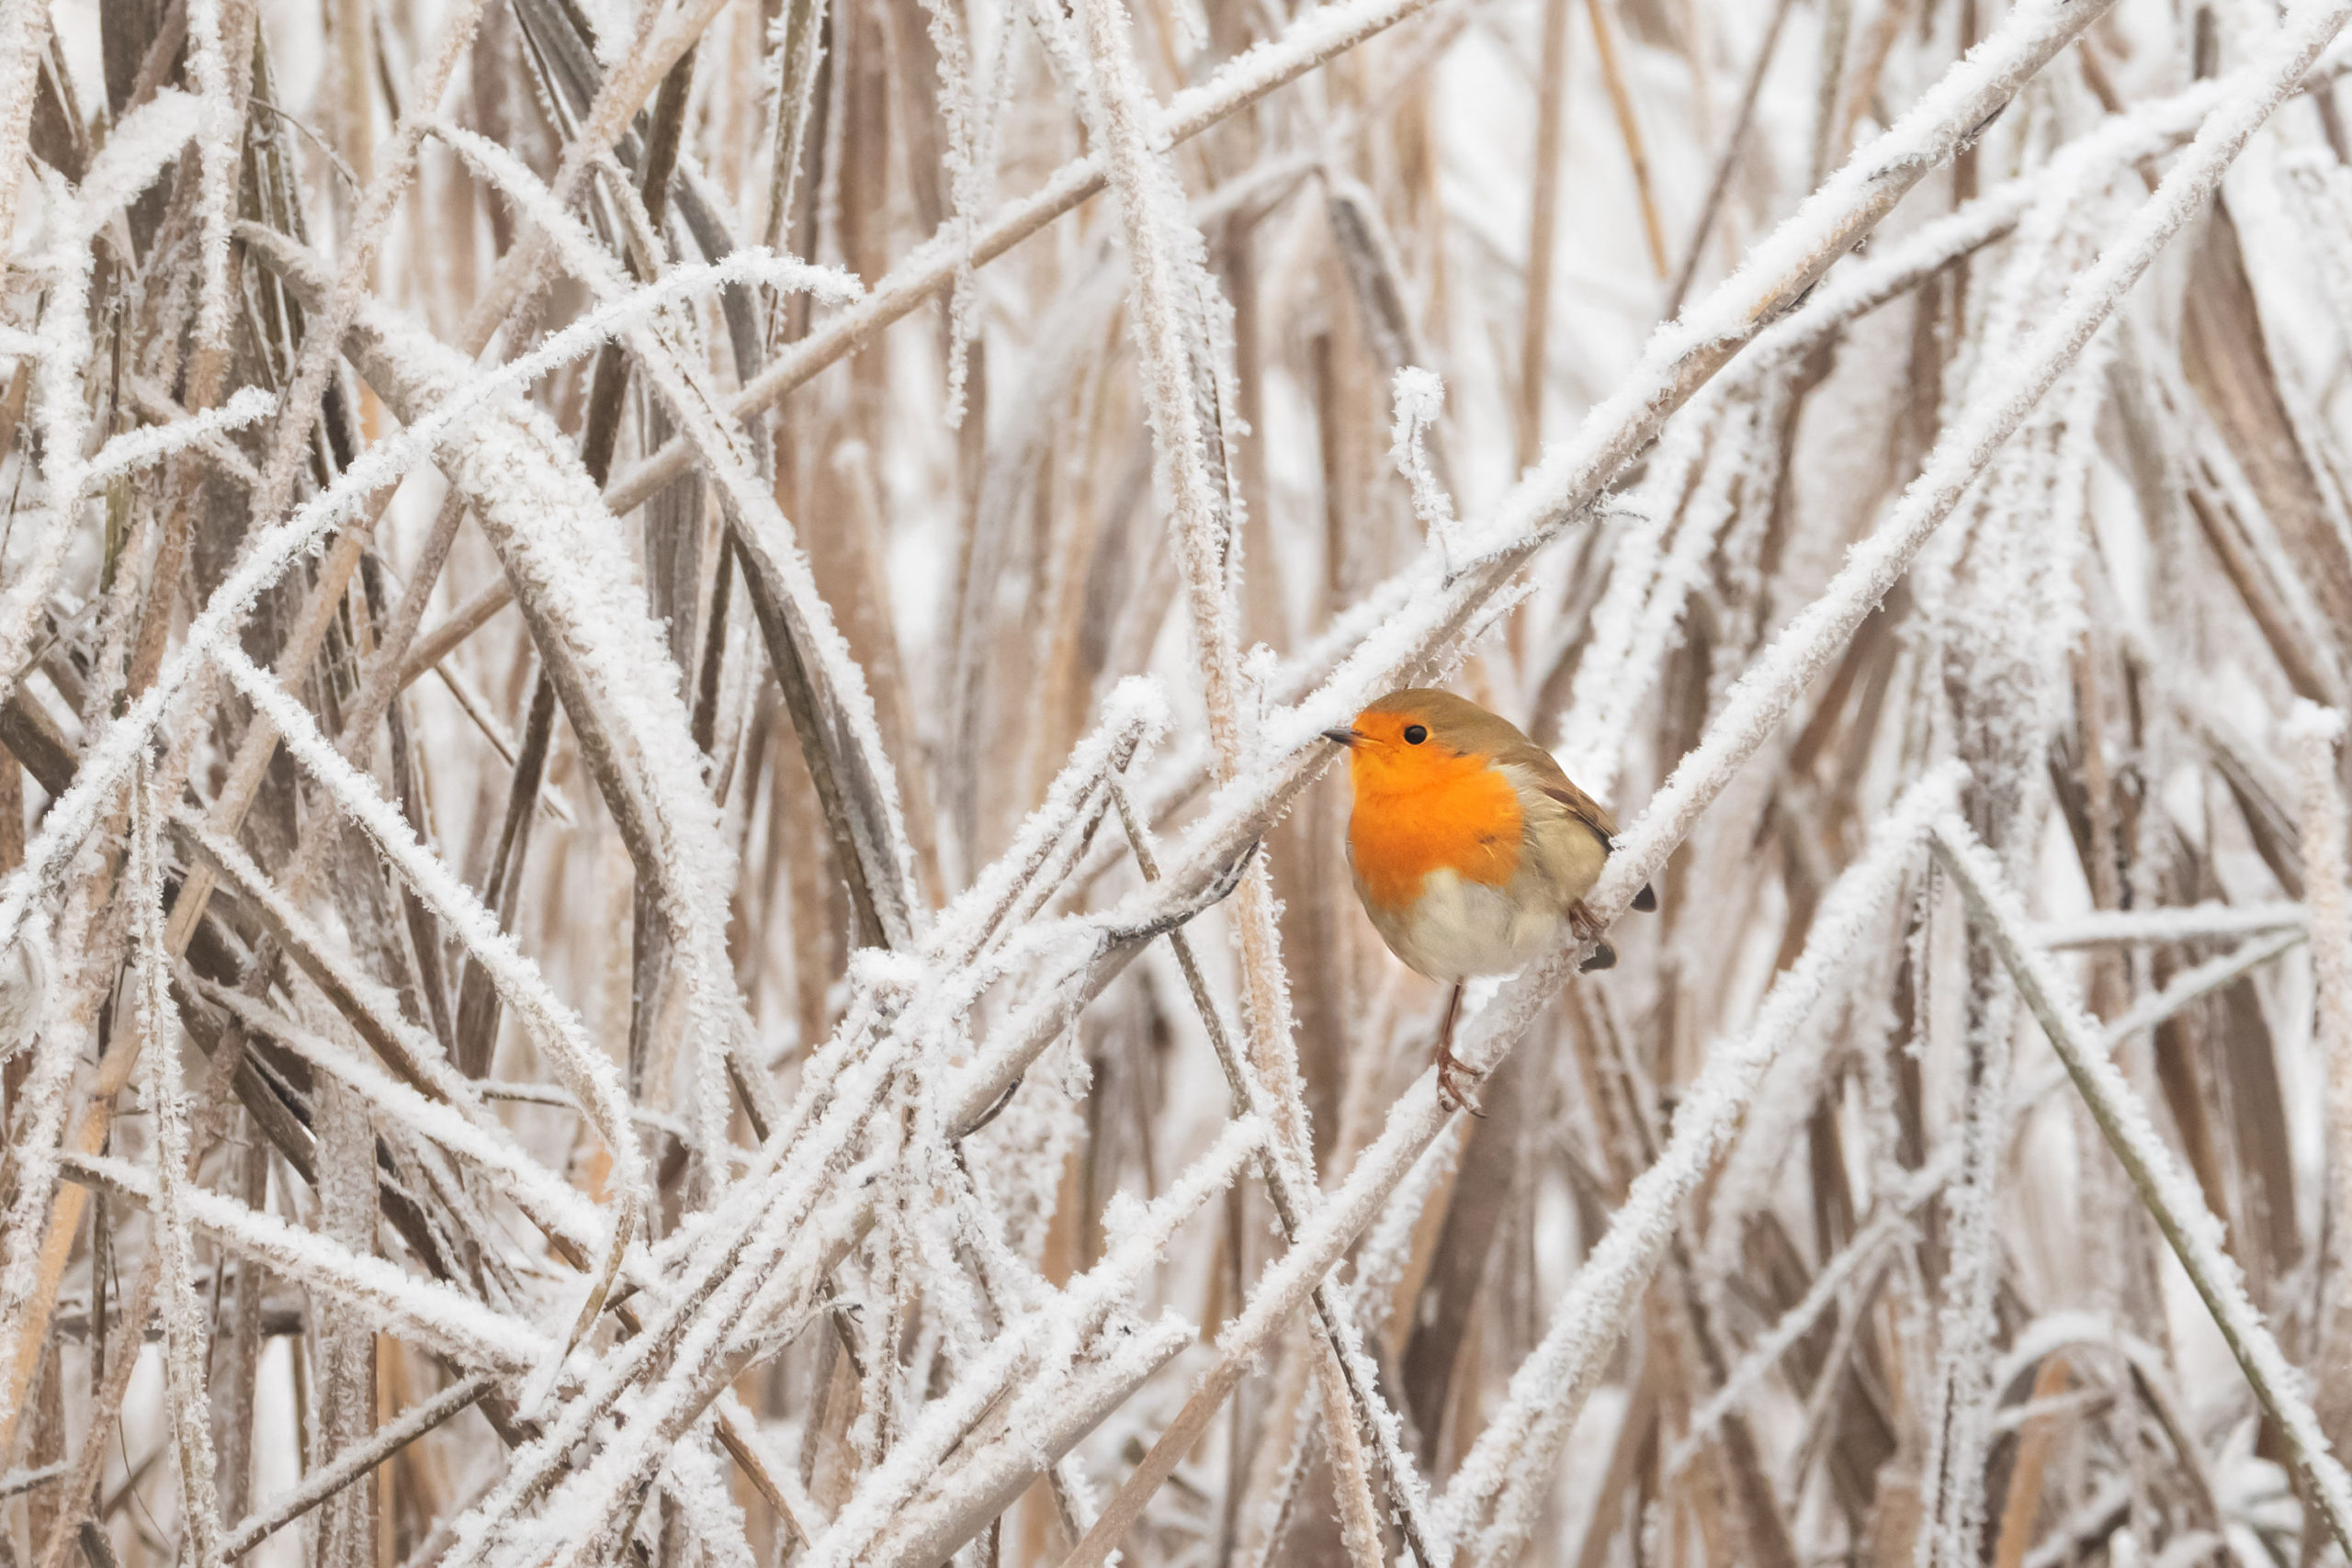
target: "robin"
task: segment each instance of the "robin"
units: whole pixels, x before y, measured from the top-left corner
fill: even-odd
[[[1616,830],[1610,814],[1569,780],[1555,760],[1507,720],[1455,694],[1434,689],[1405,688],[1373,702],[1349,727],[1323,731],[1325,738],[1348,748],[1354,802],[1348,834],[1349,860],[1357,893],[1374,928],[1399,960],[1427,977],[1453,985],[1435,1055],[1441,1105],[1476,1107],[1456,1078],[1466,1070],[1450,1049],[1464,984],[1470,976],[1512,973],[1574,938],[1598,938],[1600,926],[1582,901],[1600,877]],[[1601,941],[1583,969],[1606,969],[1616,962],[1612,947]],[[1655,894],[1645,886],[1633,901],[1635,909],[1655,910]]]

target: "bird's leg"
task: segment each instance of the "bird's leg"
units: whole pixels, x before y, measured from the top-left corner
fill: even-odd
[[[1612,968],[1616,962],[1616,955],[1611,945],[1600,938],[1600,925],[1580,897],[1569,906],[1567,918],[1573,934],[1578,942],[1590,941],[1596,943],[1595,952],[1579,965],[1579,972],[1589,972]]]
[[[1451,1045],[1464,987],[1457,982],[1451,994],[1441,1028],[1435,1060],[1438,1082],[1438,1100],[1442,1110],[1466,1109],[1476,1117],[1485,1115],[1474,1100],[1456,1080],[1456,1075],[1469,1074],[1470,1069],[1452,1054]]]

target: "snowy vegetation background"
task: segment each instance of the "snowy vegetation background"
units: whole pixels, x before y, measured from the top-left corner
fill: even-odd
[[[2352,1123],[2352,945],[2341,712],[2352,699],[2352,151],[2339,102],[2347,0],[0,0],[0,1561],[87,1564],[1153,1565],[2319,1568],[2351,1550]],[[1328,728],[1394,685],[1439,681],[1521,723],[1627,826],[1594,902],[1623,962],[1579,976],[1573,952],[1475,993],[1458,1048],[1487,1072],[1483,1121],[1442,1111],[1426,1070],[1443,996],[1383,951],[1350,895]]]

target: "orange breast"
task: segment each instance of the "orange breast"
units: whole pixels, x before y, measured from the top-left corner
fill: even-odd
[[[1366,897],[1385,908],[1400,908],[1419,898],[1427,874],[1447,868],[1466,880],[1499,886],[1512,879],[1521,852],[1522,812],[1511,783],[1480,756],[1394,755],[1389,748],[1360,749],[1350,758],[1356,799],[1349,830],[1352,860]]]

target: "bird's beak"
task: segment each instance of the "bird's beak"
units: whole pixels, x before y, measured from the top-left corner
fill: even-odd
[[[1351,748],[1363,738],[1361,733],[1351,728],[1344,727],[1328,729],[1321,732],[1323,738],[1343,746]]]

